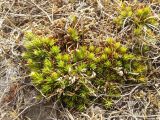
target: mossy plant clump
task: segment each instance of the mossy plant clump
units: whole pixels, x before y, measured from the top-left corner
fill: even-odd
[[[114,19],[114,21],[120,28],[124,27],[128,25],[132,26],[132,28],[134,35],[138,36],[141,35],[145,35],[142,33],[146,32],[150,34],[153,34],[152,30],[156,28],[157,26],[158,28],[158,19],[154,16],[152,11],[150,7],[148,6],[144,6],[146,5],[140,6],[139,4],[131,5],[133,6],[129,5],[128,5],[124,3],[121,6],[121,7],[118,13],[120,14]]]
[[[24,45],[26,49],[23,56],[27,62],[32,82],[46,97],[52,96],[57,98],[61,103],[68,108],[71,108],[81,110],[85,109],[86,107],[95,102],[96,102],[110,108],[114,96],[118,96],[120,93],[118,89],[118,84],[128,83],[135,82],[145,82],[146,80],[145,76],[147,69],[147,67],[144,62],[145,61],[141,56],[137,56],[130,53],[128,49],[119,42],[116,42],[113,38],[109,38],[104,41],[101,45],[97,45],[93,43],[83,44],[80,45],[75,49],[71,51],[67,51],[68,48],[63,48],[57,44],[59,40],[38,36],[31,33],[27,33],[25,36],[25,40]],[[77,35],[73,35],[73,42],[78,41]]]

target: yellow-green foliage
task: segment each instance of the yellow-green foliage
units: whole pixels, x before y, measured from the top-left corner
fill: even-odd
[[[68,33],[70,37],[73,41],[79,41],[79,36],[77,30],[73,28],[69,27],[67,33],[68,31]]]
[[[141,7],[137,5],[132,6],[130,5],[122,4],[122,5],[119,11],[119,16],[114,19],[115,22],[118,26],[123,27],[121,26],[132,25],[133,27],[133,32],[135,35],[139,35],[142,34],[143,31],[149,32],[151,32],[150,26],[152,26],[157,27],[158,25],[158,21],[155,16],[154,17],[151,9],[149,6],[141,6]],[[147,31],[146,30],[147,27]]]
[[[123,46],[120,42],[116,42],[113,38],[109,38],[104,41],[103,45],[80,45],[77,49],[67,52],[67,48],[65,49],[57,45],[58,40],[38,36],[31,33],[27,33],[25,37],[25,41],[24,45],[26,50],[23,55],[25,59],[30,70],[30,74],[33,84],[37,86],[42,92],[46,96],[53,96],[57,98],[65,106],[69,108],[74,108],[80,110],[82,110],[92,103],[93,101],[102,104],[108,108],[112,105],[112,101],[106,101],[108,100],[113,100],[106,95],[113,96],[118,96],[120,93],[117,88],[118,87],[116,84],[130,83],[131,81],[136,82],[145,82],[145,73],[147,69],[146,65],[142,62],[141,57],[130,53],[127,48],[128,47]],[[97,97],[102,94],[105,95],[101,97]],[[78,38],[75,37],[77,42]]]

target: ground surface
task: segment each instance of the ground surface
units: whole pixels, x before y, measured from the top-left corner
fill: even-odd
[[[120,3],[118,1],[102,0],[0,0],[0,100],[1,104],[0,111],[0,120],[54,120],[59,119],[70,120],[105,120],[103,119],[112,120],[160,120],[160,58],[159,54],[160,48],[160,44],[153,45],[155,48],[152,55],[154,64],[156,65],[156,70],[151,72],[157,75],[145,85],[141,84],[134,84],[130,86],[120,86],[123,93],[120,99],[114,102],[114,106],[107,110],[102,108],[97,105],[92,106],[83,112],[71,112],[61,106],[58,106],[55,101],[48,103],[44,100],[40,101],[36,99],[37,91],[31,83],[26,73],[26,69],[21,61],[21,53],[23,50],[23,32],[29,30],[39,34],[41,34],[62,39],[66,29],[71,23],[70,17],[73,15],[78,16],[78,23],[76,24],[80,29],[85,28],[87,31],[84,37],[85,41],[90,39],[97,41],[108,37],[114,37],[125,40],[126,39],[121,37],[126,34],[124,29],[117,34],[112,25],[112,20],[116,13],[114,8]],[[159,15],[160,11],[160,1],[153,0],[149,1],[144,1],[144,3],[154,8],[155,15]],[[156,39],[160,41],[160,36],[157,35]]]

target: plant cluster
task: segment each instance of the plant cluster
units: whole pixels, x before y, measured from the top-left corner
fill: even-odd
[[[133,5],[135,6],[127,5],[123,3],[120,8],[118,18],[117,16],[114,20],[116,24],[120,27],[123,27],[129,25],[133,26],[133,31],[134,35],[140,35],[144,32],[152,33],[153,28],[156,28],[158,25],[158,21],[155,16],[154,16],[152,11],[150,7],[148,6],[141,6]]]
[[[70,39],[76,42],[79,41],[79,36],[77,30],[71,27],[69,27],[67,32],[68,32]]]
[[[30,75],[32,79],[33,84],[47,97],[52,96],[56,97],[65,106],[69,108],[74,108],[80,110],[82,110],[92,103],[93,101],[101,103],[107,107],[111,106],[112,99],[106,96],[116,96],[120,94],[117,84],[132,82],[145,82],[146,79],[145,76],[147,70],[147,66],[142,61],[142,56],[136,56],[130,53],[128,49],[119,42],[116,41],[112,38],[107,38],[101,45],[97,45],[93,43],[79,45],[79,47],[69,52],[65,49],[58,45],[58,40],[45,37],[38,36],[31,33],[27,33],[25,37],[25,41],[24,45],[26,50],[23,56],[27,62],[27,66],[29,67],[30,71]],[[73,34],[72,38],[75,38],[72,40],[77,41],[78,39],[76,34]],[[102,97],[98,96],[105,95]],[[72,33],[72,30],[69,31]]]

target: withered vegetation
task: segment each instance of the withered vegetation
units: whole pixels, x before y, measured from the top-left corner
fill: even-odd
[[[77,120],[102,120],[106,119],[138,120],[160,120],[160,27],[160,1],[158,0],[96,0],[2,0],[0,3],[0,101],[1,105],[0,114],[0,119],[5,120],[48,120],[56,119]]]

